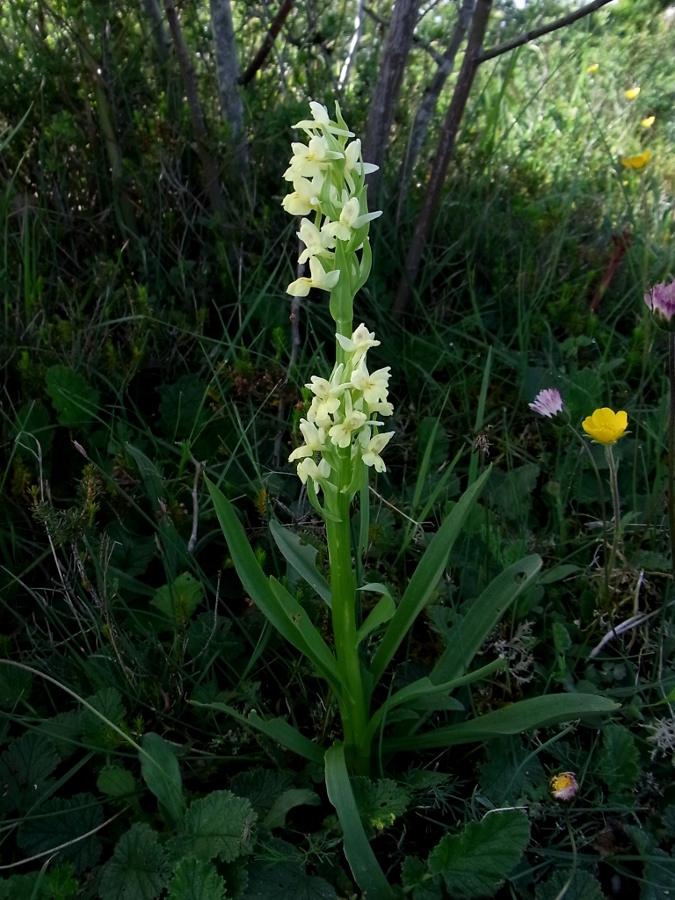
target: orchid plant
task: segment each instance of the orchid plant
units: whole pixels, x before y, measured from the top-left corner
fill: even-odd
[[[542,562],[535,554],[508,567],[455,621],[444,652],[428,675],[397,690],[393,676],[393,660],[445,571],[450,551],[489,477],[489,469],[472,481],[432,538],[397,605],[384,584],[363,583],[360,561],[368,548],[369,482],[372,472],[386,472],[384,453],[396,432],[383,429],[394,408],[388,398],[389,366],[370,371],[367,353],[381,344],[364,323],[353,328],[353,299],[367,279],[371,268],[370,223],[382,213],[367,210],[365,176],[375,168],[362,161],[361,145],[348,128],[336,103],[334,120],[323,105],[310,103],[312,118],[296,123],[308,140],[291,144],[293,155],[284,177],[294,188],[283,200],[284,209],[301,219],[298,234],[305,247],[299,261],[309,265],[310,275],[291,282],[287,293],[302,297],[314,288],[329,292],[330,312],[336,326],[335,363],[330,375],[313,375],[306,386],[313,397],[299,426],[304,442],[289,454],[316,514],[324,521],[329,563],[329,579],[315,567],[315,555],[288,529],[273,521],[270,529],[280,552],[330,610],[333,635],[332,647],[325,641],[307,609],[277,578],[265,575],[231,503],[214,483],[207,483],[237,571],[247,593],[285,639],[310,660],[338,701],[343,738],[325,749],[281,718],[270,719],[253,712],[247,717],[225,704],[211,704],[310,760],[325,765],[327,790],[343,825],[346,855],[358,885],[372,897],[389,897],[392,893],[369,845],[357,814],[349,779],[350,774],[370,775],[375,761],[388,761],[396,752],[443,748],[565,721],[616,708],[610,700],[586,694],[558,694],[521,701],[476,718],[424,730],[428,716],[439,710],[464,710],[460,701],[450,697],[452,692],[488,676],[507,665],[503,658],[474,670],[473,657],[517,597],[537,583]],[[369,614],[363,619],[361,599],[365,590],[381,597]],[[358,534],[352,531],[352,514],[357,503],[360,511]],[[374,693],[385,677],[388,689]]]

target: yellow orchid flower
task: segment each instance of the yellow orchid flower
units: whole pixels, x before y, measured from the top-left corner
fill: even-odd
[[[596,72],[599,68],[599,64],[595,63],[596,64],[589,65],[586,70],[587,74],[592,74]]]
[[[582,422],[582,428],[593,440],[606,445],[615,443],[625,433],[628,423],[627,413],[622,410],[616,413],[607,407],[596,410]]]
[[[638,85],[634,87],[629,89],[625,91],[625,95],[628,100],[632,100],[636,98],[640,93],[641,89]]]
[[[645,128],[649,128],[653,125],[655,120],[655,116],[649,116],[641,121],[641,126]]]
[[[652,153],[648,150],[644,150],[641,154],[629,157],[621,157],[621,162],[624,167],[637,170],[641,169],[650,161]]]

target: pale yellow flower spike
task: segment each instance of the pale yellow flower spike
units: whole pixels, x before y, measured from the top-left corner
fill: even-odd
[[[625,95],[627,99],[632,100],[636,98],[640,93],[641,89],[638,85],[634,87],[629,89],[625,91]]]
[[[616,412],[608,408],[601,408],[596,410],[582,422],[582,428],[593,440],[606,445],[615,443],[626,431],[628,423],[627,413],[623,410]]]

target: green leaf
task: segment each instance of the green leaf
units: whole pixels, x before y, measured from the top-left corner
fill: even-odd
[[[335,808],[343,830],[344,852],[355,881],[364,894],[379,900],[390,900],[394,895],[368,841],[356,804],[345,762],[344,747],[338,742],[325,752],[325,762],[326,788],[329,799]]]
[[[145,537],[129,532],[120,522],[114,521],[106,526],[106,533],[112,541],[112,553],[110,559],[111,565],[128,576],[132,577],[144,574],[153,558],[159,553],[154,537]]]
[[[45,876],[43,883],[43,893],[46,900],[71,900],[76,896],[80,889],[78,881],[73,878],[73,867],[69,864],[60,864],[49,869]]]
[[[412,749],[443,747],[486,740],[502,735],[519,734],[538,728],[614,711],[619,708],[619,704],[602,697],[588,694],[571,694],[555,694],[523,700],[471,720],[455,725],[439,728],[432,732],[387,739],[382,743],[386,752],[397,752]]]
[[[369,778],[361,776],[351,777],[351,783],[358,811],[367,834],[371,837],[390,826],[405,812],[410,801],[410,790],[390,779],[380,779],[374,782]]]
[[[46,392],[50,396],[52,405],[57,413],[59,424],[66,426],[85,425],[91,422],[97,414],[99,406],[99,392],[90,386],[84,377],[68,366],[54,365],[46,371]]]
[[[376,605],[371,611],[356,633],[356,645],[360,644],[368,635],[392,618],[396,610],[396,605],[385,586],[383,585],[367,585],[359,590],[374,590],[381,587],[383,595]]]
[[[11,710],[18,704],[20,700],[28,700],[30,695],[32,683],[32,675],[24,670],[10,665],[4,665],[0,667],[0,708]]]
[[[49,414],[46,407],[39,401],[31,401],[21,406],[11,432],[13,438],[18,438],[19,447],[24,446],[35,452],[39,443],[43,460],[47,458],[52,446],[54,434],[54,427],[51,423]]]
[[[91,747],[108,752],[119,746],[123,739],[119,733],[109,726],[108,721],[119,728],[124,728],[124,719],[126,712],[123,705],[121,694],[116,688],[108,687],[100,690],[85,700],[100,713],[100,716],[88,709],[83,709],[81,717],[84,741]]]
[[[305,653],[312,661],[319,671],[330,684],[337,695],[341,694],[341,678],[335,657],[301,605],[283,586],[276,578],[270,575],[269,582],[273,592],[280,606],[294,626],[301,634],[306,646]]]
[[[213,863],[203,859],[196,859],[188,857],[180,861],[176,867],[175,873],[169,885],[168,894],[168,900],[225,900],[226,895],[224,879],[218,873]]]
[[[634,789],[641,772],[639,753],[632,733],[622,725],[614,723],[606,726],[603,730],[603,736],[602,747],[599,758],[599,770],[601,778],[607,785],[613,795],[630,792]]]
[[[76,710],[69,710],[58,714],[52,718],[43,720],[39,727],[41,732],[53,741],[61,760],[67,759],[81,747],[80,737],[82,733],[82,721],[80,709]]]
[[[243,896],[243,900],[337,900],[336,889],[322,878],[307,875],[305,866],[297,849],[288,843],[277,838],[273,838],[270,843],[275,855],[281,860],[271,864],[267,860],[254,863],[249,867],[249,880],[247,889]]]
[[[175,838],[171,840],[169,846],[174,858],[178,859],[187,856],[208,860],[215,858],[229,862],[250,851],[253,844],[253,827],[257,817],[248,800],[236,796],[229,791],[220,790],[209,793],[206,797],[193,801],[178,828]]]
[[[22,819],[18,834],[17,843],[28,856],[36,855],[71,841],[75,842],[54,854],[51,859],[61,861],[65,859],[70,860],[77,874],[87,871],[97,863],[101,852],[101,843],[96,834],[79,841],[78,838],[101,825],[103,821],[103,814],[101,806],[91,793],[81,793],[69,799],[53,798],[42,804],[34,817],[28,816]]]
[[[231,707],[219,701],[207,704],[203,704],[196,701],[190,701],[193,705],[201,707],[221,710],[234,718],[242,724],[253,728],[273,739],[291,751],[323,766],[324,752],[319,746],[308,739],[282,718],[264,719],[253,710],[248,717],[243,715]]]
[[[36,900],[36,897],[43,897],[41,889],[44,880],[44,874],[41,870],[27,874],[17,875],[13,875],[9,878],[0,880],[0,900]]]
[[[496,807],[514,806],[545,797],[547,793],[547,784],[545,775],[537,755],[529,752],[523,747],[519,736],[494,739],[489,743],[488,759],[480,768],[480,783],[484,792]]]
[[[116,766],[107,766],[100,773],[97,780],[97,787],[99,791],[114,800],[124,799],[137,793],[138,787],[136,780],[132,773],[122,767]]]
[[[176,578],[172,585],[166,584],[158,590],[150,601],[151,604],[161,611],[174,629],[178,631],[184,631],[197,607],[205,599],[202,584],[189,573],[183,573]]]
[[[490,470],[486,470],[462,496],[453,508],[430,543],[410,580],[397,609],[388,626],[371,666],[373,682],[377,684],[419,613],[425,606],[442,575],[447,563],[448,556],[487,480]]]
[[[207,384],[194,374],[187,374],[182,376],[173,384],[169,385],[165,384],[161,385],[157,389],[161,397],[159,407],[161,427],[169,439],[173,442],[180,439],[189,437],[203,415],[203,405],[208,388]]]
[[[480,822],[469,822],[459,834],[445,836],[431,853],[428,862],[430,875],[441,875],[449,892],[458,900],[471,900],[482,897],[493,897],[510,872],[518,863],[529,841],[530,827],[528,820],[522,812],[514,810],[487,814]]]
[[[14,741],[0,756],[0,784],[4,785],[0,797],[0,811],[7,812],[14,810],[25,812],[36,804],[49,789],[53,782],[50,776],[59,763],[59,757],[53,742],[39,732],[31,731]]]
[[[284,792],[293,787],[294,778],[293,773],[276,771],[259,767],[251,769],[245,769],[231,777],[229,788],[238,796],[248,799],[256,813],[261,817],[269,811],[275,802]]]
[[[426,865],[416,857],[409,856],[404,859],[401,869],[402,886],[407,895],[411,891],[413,900],[443,900],[443,890],[440,876],[429,877]]]
[[[599,882],[591,873],[584,871],[568,872],[557,869],[545,883],[537,885],[536,892],[536,900],[557,900],[562,896],[562,892],[565,887],[564,900],[604,900],[605,896]]]
[[[316,592],[326,603],[330,608],[332,603],[330,587],[327,581],[318,571],[316,567],[316,561],[317,550],[309,544],[304,544],[300,536],[283,527],[276,520],[271,520],[269,525],[272,536],[279,549],[287,561],[295,570]]]
[[[538,583],[542,585],[549,584],[564,580],[570,576],[582,572],[582,567],[571,564],[560,564],[540,574]]]
[[[315,792],[307,788],[293,788],[286,791],[277,798],[271,808],[263,823],[265,827],[271,830],[280,827],[285,827],[287,813],[298,806],[305,805],[318,806],[320,803],[320,798]]]
[[[515,599],[535,581],[543,562],[538,555],[532,555],[511,565],[493,580],[478,598],[471,602],[469,609],[451,628],[445,650],[430,675],[431,680],[436,684],[452,680],[463,675],[467,670],[477,652]]]
[[[116,846],[112,857],[103,868],[99,888],[100,900],[155,900],[167,883],[168,866],[166,856],[160,845],[157,834],[145,823],[136,823],[121,837]]]
[[[248,541],[246,534],[237,517],[231,504],[218,488],[205,478],[206,483],[238,574],[246,591],[258,607],[283,637],[320,667],[318,660],[308,645],[302,628],[306,630],[305,616],[309,622],[307,615],[299,604],[291,597],[288,606],[282,605],[263,572]],[[339,680],[336,685],[331,677],[331,686],[339,693]],[[332,657],[331,653],[323,641],[326,651]],[[326,678],[328,672],[320,669]],[[319,640],[323,640],[317,632]],[[291,619],[296,616],[295,622]]]
[[[140,754],[141,769],[142,775],[148,787],[158,800],[162,809],[170,824],[174,825],[182,818],[185,808],[185,802],[182,787],[182,783],[178,761],[174,750],[169,743],[156,733],[150,732],[144,734],[141,742],[144,753]]]

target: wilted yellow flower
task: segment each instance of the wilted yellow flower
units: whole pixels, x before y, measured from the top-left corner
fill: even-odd
[[[621,157],[621,162],[624,167],[637,170],[641,169],[650,161],[652,153],[648,150],[644,150],[641,154],[629,157]]]
[[[653,124],[655,120],[655,116],[651,116],[642,120],[641,123],[642,127],[646,128],[650,128]]]
[[[636,86],[632,88],[625,91],[625,95],[627,99],[631,100],[635,99],[639,95],[641,90],[639,86]]]
[[[599,64],[595,63],[596,64],[589,65],[586,70],[588,74],[591,74],[597,71],[599,67]]]
[[[578,783],[573,772],[563,772],[551,777],[550,782],[550,787],[552,795],[557,799],[566,800],[572,800],[578,791],[579,787]]]
[[[623,411],[615,412],[608,408],[595,409],[592,415],[583,420],[582,429],[596,441],[606,445],[615,443],[625,432],[628,424],[627,413]]]

